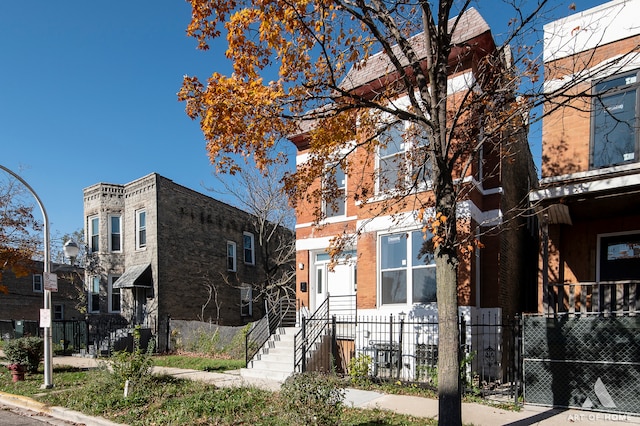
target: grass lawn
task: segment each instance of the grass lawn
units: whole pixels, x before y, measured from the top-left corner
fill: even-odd
[[[232,370],[236,370],[245,367],[245,361],[236,359],[212,358],[208,358],[195,355],[159,355],[153,357],[154,365],[163,367],[182,368],[196,370],[218,372]]]
[[[125,398],[122,388],[104,369],[86,370],[55,366],[54,371],[54,388],[49,390],[40,389],[43,379],[42,369],[38,374],[27,374],[24,382],[12,383],[10,374],[6,368],[0,367],[0,391],[28,396],[48,404],[65,407],[91,415],[100,416],[115,422],[132,425],[227,425],[286,426],[298,423],[277,393],[255,388],[217,388],[208,384],[165,376],[150,376],[142,386],[133,385],[131,393]],[[434,425],[438,423],[429,419],[401,415],[386,411],[345,408],[341,416],[341,425],[365,426],[370,425],[406,426],[417,425]],[[180,358],[172,358],[171,365],[183,367],[196,364],[177,364]],[[219,367],[224,370],[237,364],[223,364]],[[168,357],[153,357],[155,361]],[[218,365],[205,363],[204,366]],[[206,360],[222,362],[226,360]]]

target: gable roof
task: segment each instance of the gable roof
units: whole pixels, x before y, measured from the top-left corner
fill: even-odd
[[[363,86],[380,78],[396,72],[396,70],[389,58],[383,51],[370,57],[363,65],[357,66],[353,65],[340,85],[341,88],[348,91]],[[459,21],[455,31],[452,35],[451,45],[456,45],[461,44],[490,31],[490,27],[475,8],[471,7],[464,12]],[[415,50],[419,59],[423,59],[427,57],[426,45],[423,32],[410,38],[409,41]],[[409,66],[407,58],[400,53],[400,49],[398,45],[394,45],[392,49],[395,55],[399,56],[402,66]],[[456,16],[448,21],[448,27],[452,26],[457,18]]]

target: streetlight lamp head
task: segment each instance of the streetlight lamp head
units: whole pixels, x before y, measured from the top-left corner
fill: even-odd
[[[63,251],[65,256],[71,259],[71,263],[73,263],[73,261],[77,256],[79,252],[79,246],[73,240],[69,240],[64,244],[63,249]]]

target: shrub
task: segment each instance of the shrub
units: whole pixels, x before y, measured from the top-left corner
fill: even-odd
[[[338,379],[334,376],[313,372],[308,373],[300,373],[292,375],[283,383],[280,393],[283,403],[293,417],[296,424],[320,425],[325,426],[339,424],[343,409],[343,404],[345,396],[344,390],[340,386]]]
[[[370,355],[360,354],[357,356],[350,359],[348,366],[348,372],[350,379],[352,383],[360,383],[369,379],[370,373],[370,366],[372,362],[372,358]]]
[[[127,352],[126,350],[115,352],[111,359],[111,375],[115,382],[123,389],[127,380],[135,387],[149,380],[152,374],[153,361],[152,356],[154,345],[150,341],[146,352],[141,350],[140,341],[140,327],[136,326],[133,331],[133,352]]]
[[[40,361],[43,357],[44,351],[44,339],[37,337],[23,337],[18,339],[8,340],[4,345],[4,353],[10,364],[17,364],[25,366],[28,372],[33,373],[37,372]]]

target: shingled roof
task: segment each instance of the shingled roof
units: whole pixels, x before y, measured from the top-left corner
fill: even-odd
[[[370,57],[364,65],[351,68],[340,85],[342,89],[351,90],[365,85],[375,80],[388,75],[396,71],[388,56],[383,51]],[[461,17],[455,31],[452,36],[452,45],[461,44],[490,31],[489,26],[476,9],[472,7],[466,10]],[[414,36],[409,39],[414,48],[419,59],[423,59],[427,56],[425,39],[423,33]],[[394,52],[400,59],[402,64],[406,66],[410,63],[401,53],[397,45],[392,48]],[[452,26],[457,18],[457,16],[449,20],[448,25]]]

